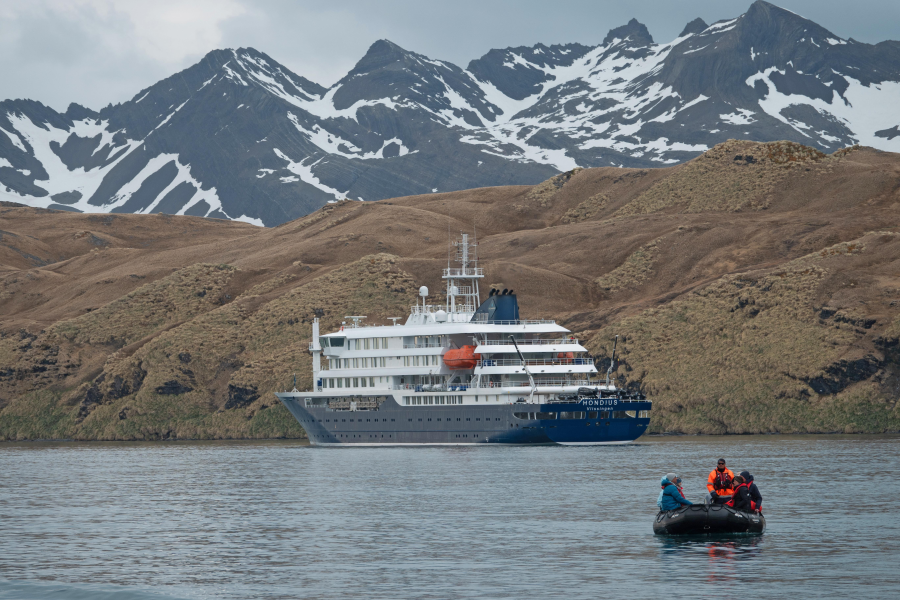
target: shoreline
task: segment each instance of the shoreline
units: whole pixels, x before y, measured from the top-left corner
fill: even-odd
[[[834,432],[832,433],[781,433],[745,434],[647,434],[624,446],[637,445],[644,443],[658,443],[669,440],[688,441],[706,441],[717,438],[726,438],[730,440],[741,438],[791,439],[807,439],[816,438],[857,440],[868,439],[895,439],[900,437],[900,432],[868,433],[852,433]],[[0,446],[56,444],[64,445],[95,444],[111,445],[116,444],[258,444],[262,443],[273,444],[296,444],[312,447],[307,438],[241,438],[197,439],[133,440],[83,440],[61,439],[17,440],[0,440]],[[512,444],[484,444],[480,446],[467,446],[472,448],[485,447],[497,447],[516,446]],[[438,446],[421,445],[413,448],[425,448]],[[544,447],[555,447],[566,448],[567,446],[548,445]]]

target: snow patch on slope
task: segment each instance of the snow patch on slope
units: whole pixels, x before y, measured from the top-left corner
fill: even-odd
[[[885,81],[881,83],[866,85],[847,75],[841,75],[849,84],[842,97],[835,90],[830,103],[817,98],[778,92],[770,77],[773,72],[778,71],[776,67],[771,67],[748,78],[745,83],[752,88],[758,80],[764,82],[770,91],[759,103],[765,113],[790,126],[804,135],[810,135],[798,123],[787,118],[781,114],[784,109],[793,106],[809,105],[824,115],[830,115],[845,124],[853,133],[858,143],[894,152],[900,152],[900,137],[889,140],[875,136],[875,132],[895,125],[897,121],[897,112],[896,107],[900,105],[900,82]]]

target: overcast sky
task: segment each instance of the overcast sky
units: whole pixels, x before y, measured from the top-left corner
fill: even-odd
[[[0,99],[29,97],[61,111],[74,101],[94,109],[131,99],[138,91],[196,62],[211,49],[250,46],[266,53],[299,74],[328,87],[344,75],[377,39],[384,38],[429,57],[451,61],[462,67],[491,49],[512,46],[577,42],[595,46],[610,30],[634,17],[646,25],[658,43],[675,38],[687,22],[699,16],[709,23],[743,14],[752,0],[459,0],[439,2],[430,0],[320,0],[315,2],[283,0],[0,0]],[[900,38],[900,0],[781,0],[774,3],[809,18],[840,36],[870,43]]]

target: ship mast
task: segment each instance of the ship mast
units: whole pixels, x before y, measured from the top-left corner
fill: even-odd
[[[463,233],[459,239],[451,243],[451,250],[448,259],[448,268],[444,269],[443,278],[447,283],[446,311],[450,322],[464,322],[469,320],[480,304],[478,280],[484,277],[483,269],[477,266],[476,242],[468,240],[470,235]],[[457,268],[450,267],[451,257],[454,257],[461,267]]]

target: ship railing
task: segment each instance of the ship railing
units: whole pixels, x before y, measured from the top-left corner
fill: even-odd
[[[536,379],[534,383],[536,387],[547,387],[574,386],[585,387],[598,385],[597,382],[593,382],[589,380],[555,379]],[[478,387],[479,389],[490,388],[529,388],[531,384],[526,380],[522,381],[491,382],[483,381]]]
[[[528,366],[557,366],[580,365],[593,365],[595,360],[591,357],[583,358],[561,359],[534,359],[524,361],[524,364]],[[477,361],[476,367],[508,366],[523,366],[523,361],[516,359],[484,359]]]
[[[412,315],[427,314],[432,314],[438,311],[444,309],[444,305],[417,305],[419,304],[410,306],[410,311]]]
[[[489,325],[539,325],[548,324],[555,325],[557,321],[549,319],[529,319],[507,320],[489,320],[487,313],[475,313],[470,322],[475,323]]]
[[[443,269],[443,278],[459,278],[484,277],[484,269],[477,267],[470,267],[468,268],[447,268]]]
[[[470,386],[465,384],[453,385],[425,384],[395,384],[390,388],[396,390],[406,390],[418,392],[447,392],[466,391]]]
[[[405,349],[433,348],[442,348],[443,344],[440,342],[421,342],[423,343],[404,344],[403,347]]]
[[[521,347],[531,345],[580,345],[580,340],[573,338],[543,339],[538,338],[534,338],[530,339],[517,339],[516,342]],[[484,340],[479,342],[479,345],[511,345],[511,342],[507,339],[505,340],[502,339],[498,340]]]

